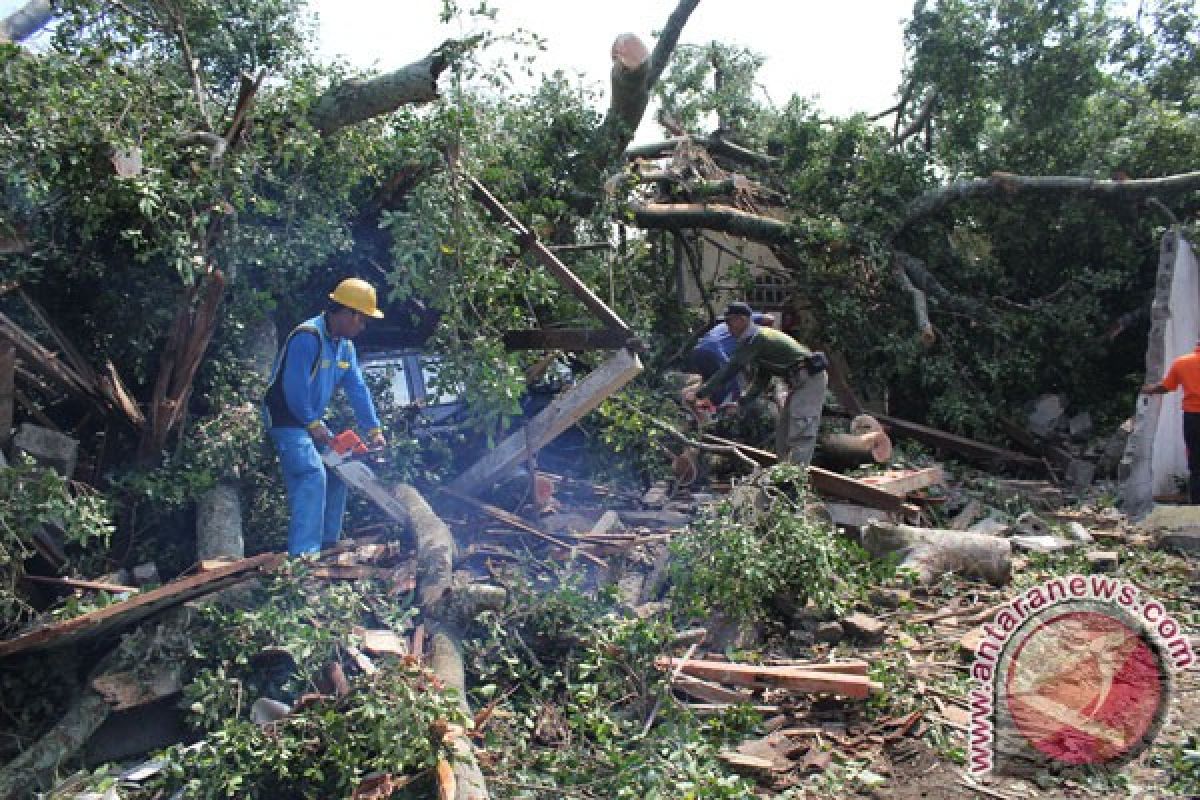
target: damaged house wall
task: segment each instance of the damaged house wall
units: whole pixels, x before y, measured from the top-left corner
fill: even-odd
[[[1152,508],[1155,496],[1173,494],[1179,492],[1178,477],[1187,475],[1187,458],[1182,435],[1182,393],[1177,391],[1163,395],[1139,397],[1132,433],[1119,471],[1126,511],[1132,516],[1141,516]],[[1173,360],[1192,351],[1200,337],[1200,283],[1194,251],[1175,227],[1163,236],[1146,358],[1146,382],[1160,381]]]

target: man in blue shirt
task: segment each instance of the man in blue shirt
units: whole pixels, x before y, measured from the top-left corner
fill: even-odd
[[[363,280],[351,278],[342,281],[329,296],[332,302],[324,313],[297,326],[289,335],[280,352],[271,375],[263,406],[264,423],[279,455],[289,502],[288,552],[293,557],[334,545],[340,537],[347,493],[346,485],[325,467],[318,450],[328,447],[333,437],[322,418],[337,386],[345,389],[359,427],[367,429],[367,439],[372,447],[383,447],[386,443],[373,403],[359,367],[352,339],[364,330],[367,317],[383,318],[377,306],[375,289]]]
[[[727,323],[722,321],[704,334],[693,348],[689,362],[689,370],[699,374],[706,381],[728,363],[736,347],[737,342]],[[714,404],[719,407],[728,402],[738,401],[740,394],[739,377],[735,376],[715,391],[711,398]],[[746,309],[755,325],[773,325],[774,319],[773,315],[749,311],[749,306],[743,303],[736,303],[737,307]]]

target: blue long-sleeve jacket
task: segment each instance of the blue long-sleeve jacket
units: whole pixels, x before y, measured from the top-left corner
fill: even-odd
[[[723,365],[731,358],[736,348],[737,343],[728,326],[725,322],[721,322],[704,334],[697,342],[695,349],[713,352],[719,356]],[[752,317],[754,323],[761,324],[765,318],[766,314],[755,312]]]
[[[264,402],[264,420],[266,427],[307,427],[321,420],[336,388],[340,386],[345,389],[359,427],[371,431],[380,428],[380,423],[360,368],[353,343],[348,339],[333,339],[329,334],[323,313],[299,325],[290,334],[276,360]]]

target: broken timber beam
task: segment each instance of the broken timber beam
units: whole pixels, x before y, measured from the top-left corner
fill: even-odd
[[[526,425],[507,437],[455,480],[450,486],[454,491],[469,495],[476,495],[490,487],[496,478],[528,458],[601,404],[605,399],[621,389],[642,371],[643,367],[638,356],[627,349],[621,349],[603,364],[557,398]]]
[[[468,181],[474,196],[496,220],[513,231],[523,251],[530,251],[555,277],[565,287],[608,327],[620,332],[628,338],[633,338],[632,332],[626,323],[581,281],[547,248],[537,239],[535,234],[521,223],[517,218],[474,177],[469,177]]]
[[[502,335],[502,341],[508,350],[559,350],[570,351],[615,350],[626,346],[631,341],[631,334],[610,328],[601,329],[561,329],[515,330],[505,331]]]
[[[282,558],[280,554],[267,553],[207,572],[182,578],[119,603],[0,642],[0,659],[16,654],[58,647],[121,629],[167,609],[242,581],[261,571],[270,571]]]
[[[900,512],[904,510],[904,501],[903,497],[856,479],[816,467],[810,466],[807,471],[809,484],[821,494],[848,499],[860,505],[876,508],[889,512]]]
[[[977,460],[1006,463],[1010,465],[1044,469],[1044,465],[1040,459],[1010,450],[990,445],[923,425],[880,414],[873,414],[877,420],[896,434],[904,435],[938,449],[950,451]]]

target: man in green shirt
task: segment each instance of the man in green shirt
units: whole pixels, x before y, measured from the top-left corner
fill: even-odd
[[[725,322],[738,343],[729,361],[697,389],[684,391],[684,401],[694,403],[697,398],[708,398],[742,369],[752,369],[755,376],[751,386],[738,402],[743,409],[767,388],[772,378],[778,377],[786,382],[790,390],[780,414],[776,434],[776,452],[780,460],[803,466],[809,465],[815,447],[828,379],[823,354],[810,351],[785,333],[755,324],[752,320],[752,311],[746,303],[734,302],[725,309]]]

